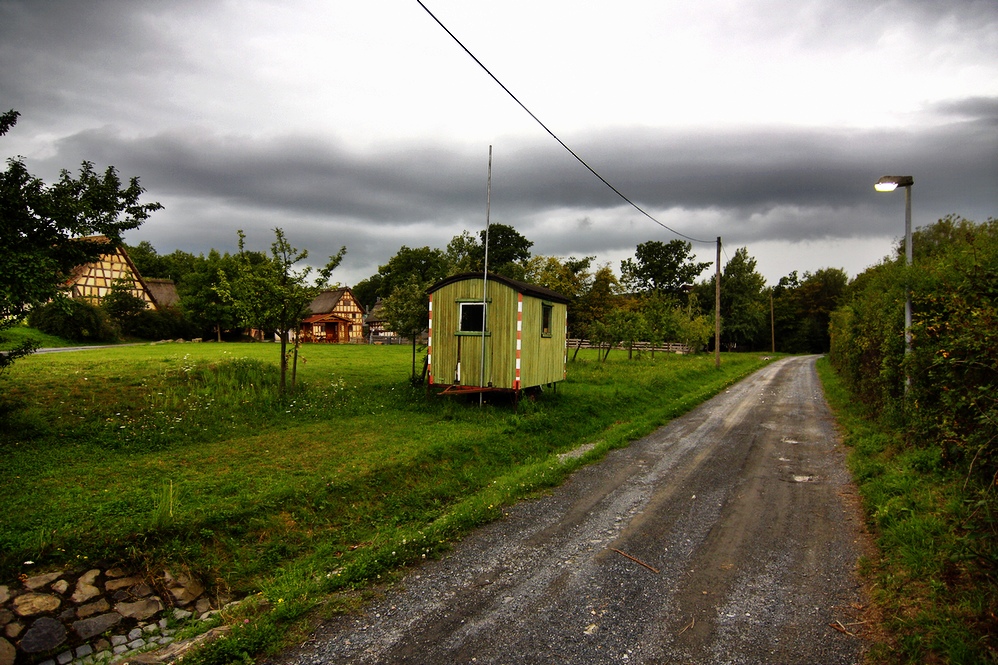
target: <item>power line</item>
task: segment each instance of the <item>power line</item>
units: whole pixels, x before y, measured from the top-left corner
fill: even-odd
[[[522,102],[426,7],[422,0],[415,0],[424,10],[466,53],[470,57],[539,125],[581,164],[622,199],[648,219],[676,235],[693,242],[708,244],[715,244],[716,240],[705,240],[692,237],[682,233],[670,227],[658,220],[629,198],[600,174],[548,127]]]

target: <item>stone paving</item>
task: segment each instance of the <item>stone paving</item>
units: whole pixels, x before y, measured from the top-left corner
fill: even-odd
[[[55,571],[22,576],[16,582],[0,585],[0,665],[93,665],[123,661],[138,653],[162,648],[174,642],[176,630],[188,622],[211,618],[228,598],[210,598],[199,581],[185,572],[160,571],[156,574],[142,573],[115,565],[99,565],[89,569]]]

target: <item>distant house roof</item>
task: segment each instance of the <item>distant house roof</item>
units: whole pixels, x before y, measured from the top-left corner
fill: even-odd
[[[336,289],[323,291],[309,304],[309,311],[314,314],[322,314],[331,312],[335,308],[346,293],[352,293],[349,288],[343,287]]]
[[[172,279],[158,278],[143,278],[146,285],[150,293],[158,307],[168,308],[177,306],[179,302],[179,297],[175,284]]]
[[[385,321],[384,314],[384,307],[380,297],[371,309],[366,318],[366,322],[369,324],[374,323],[381,323]]]
[[[569,304],[569,298],[553,290],[537,285],[524,282],[496,274],[488,273],[488,281],[501,283],[522,294],[565,304]],[[451,276],[433,285],[426,293],[432,293],[449,284],[470,279],[482,279],[482,273],[463,273]]]
[[[350,323],[349,319],[330,313],[324,314],[314,314],[304,319],[302,323],[318,323],[338,321]]]

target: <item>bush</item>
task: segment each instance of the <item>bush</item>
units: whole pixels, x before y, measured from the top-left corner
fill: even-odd
[[[112,342],[117,340],[116,331],[103,310],[82,300],[58,299],[32,311],[28,318],[29,325],[45,333],[77,342]]]
[[[961,587],[993,590],[978,600],[984,609],[972,614],[980,624],[974,631],[995,635],[995,582],[998,577],[998,219],[980,225],[952,215],[916,232],[913,239],[914,261],[910,268],[900,259],[888,260],[866,271],[852,283],[845,304],[834,312],[831,324],[831,361],[839,376],[886,430],[899,433],[897,449],[853,472],[867,487],[887,463],[896,477],[898,466],[907,463],[903,474],[914,482],[938,478],[947,498],[904,518],[913,523],[921,519],[917,533],[929,549],[942,547],[944,532],[954,534],[948,571],[932,581],[948,592]],[[902,549],[888,538],[900,499],[867,494],[868,507],[881,534],[881,546],[894,552]],[[912,301],[912,352],[905,354],[903,310],[906,290],[910,289]],[[932,520],[943,520],[933,530],[922,528]]]
[[[146,309],[121,322],[121,328],[123,333],[129,336],[154,341],[166,339],[191,338],[199,336],[197,329],[188,322],[180,312],[171,309],[157,310]]]
[[[998,219],[979,224],[951,216],[916,232],[913,241],[915,252],[913,267],[904,266],[901,258],[876,265],[855,279],[846,303],[833,314],[831,362],[843,379],[876,413],[904,416],[896,421],[905,426],[912,444],[939,446],[948,463],[975,475],[984,486],[991,485],[998,471],[998,237]],[[906,287],[910,287],[912,298],[912,351],[905,355],[903,314]]]

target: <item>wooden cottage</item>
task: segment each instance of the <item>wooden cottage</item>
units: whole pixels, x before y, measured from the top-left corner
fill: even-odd
[[[105,242],[109,249],[95,262],[78,266],[69,277],[66,286],[70,298],[86,300],[97,306],[110,292],[115,283],[123,281],[131,286],[130,290],[133,295],[146,302],[147,308],[155,310],[160,308],[160,304],[122,246],[114,247],[108,238],[100,236],[86,238],[91,241]]]
[[[486,286],[482,273],[454,275],[435,284],[429,291],[430,308],[428,354],[429,384],[446,387],[445,392],[496,390],[520,391],[563,380],[566,375],[567,298],[553,290],[497,275],[489,275]]]
[[[382,300],[378,298],[375,304],[368,313],[365,319],[365,323],[368,331],[368,342],[375,344],[399,344],[402,338],[388,327],[388,322],[384,315],[384,309]]]
[[[322,291],[309,306],[309,314],[301,324],[302,341],[310,342],[345,343],[358,343],[363,341],[363,311],[350,289],[344,288]]]

